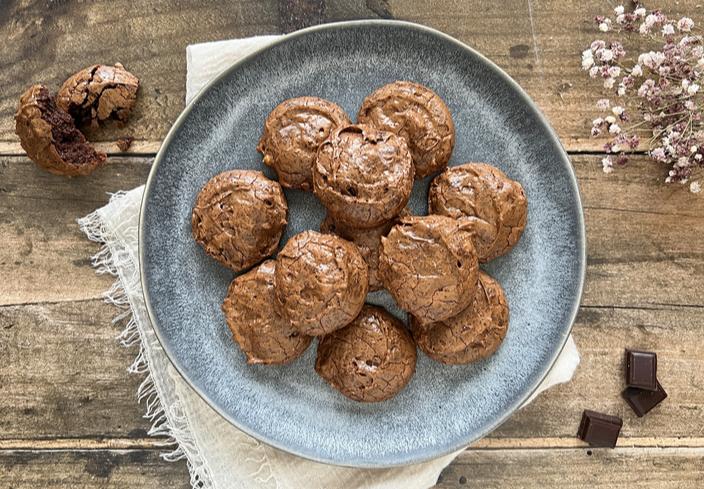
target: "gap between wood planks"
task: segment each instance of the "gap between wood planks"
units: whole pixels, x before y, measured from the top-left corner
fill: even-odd
[[[94,144],[96,148],[104,152],[109,156],[155,157],[163,141],[134,141],[127,152],[116,151],[115,143],[109,142],[99,142]],[[572,141],[562,141],[563,146],[568,155],[605,155],[601,145],[590,139],[580,139]],[[26,157],[26,154],[18,142],[6,141],[0,141],[0,157]],[[646,155],[647,151],[645,147],[632,153],[635,155]]]
[[[76,450],[86,451],[91,450],[165,449],[172,444],[164,438],[54,438],[41,440],[12,439],[0,440],[0,451],[35,450],[57,451]],[[526,450],[549,449],[591,449],[577,438],[565,437],[548,437],[546,438],[485,438],[473,444],[468,450],[504,450],[517,449]],[[617,448],[704,448],[704,437],[623,437],[618,440]]]

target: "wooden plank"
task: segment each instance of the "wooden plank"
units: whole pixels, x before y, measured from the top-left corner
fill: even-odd
[[[620,415],[624,418],[623,444],[652,445],[647,439],[682,437],[686,446],[701,444],[702,433],[693,428],[704,426],[704,314],[704,308],[621,309],[585,307],[579,315],[573,332],[583,360],[572,383],[553,388],[517,414],[490,436],[499,447],[522,446],[520,439],[547,438],[539,446],[572,447],[582,409],[592,409]],[[13,440],[10,446],[33,447],[31,440],[76,439],[144,438],[149,423],[141,418],[144,409],[137,405],[135,395],[140,376],[127,375],[126,369],[136,354],[136,349],[121,348],[114,339],[121,327],[110,323],[114,308],[97,300],[0,307],[0,357],[7,360],[0,364],[3,394],[0,398],[0,440]],[[620,398],[623,381],[623,350],[626,346],[656,350],[659,355],[659,377],[670,397],[644,418],[637,418]],[[86,447],[83,441],[77,447]]]
[[[667,486],[685,489],[701,487],[701,479],[704,475],[704,449],[673,448],[665,449],[640,449],[618,448],[614,450],[597,449],[590,451],[579,449],[539,450],[471,450],[463,453],[443,471],[436,486],[437,489],[457,489],[465,487],[478,487],[484,489],[512,487],[549,489],[558,488],[591,489],[595,487],[624,488],[636,485],[640,488],[659,488]],[[153,450],[100,450],[96,451],[0,451],[0,486],[16,489],[113,488],[190,487],[185,462],[167,463],[158,458],[158,452]]]
[[[579,155],[572,158],[579,179],[586,216],[589,267],[583,303],[587,305],[637,307],[679,304],[696,306],[704,304],[704,241],[697,239],[697,230],[704,229],[704,199],[677,185],[661,184],[662,175],[646,157],[635,158],[629,166],[607,176],[600,170],[599,156]],[[22,157],[0,157],[0,276],[13,276],[13,281],[0,281],[0,304],[78,300],[98,297],[109,285],[108,278],[95,276],[88,259],[98,247],[88,242],[79,230],[75,221],[109,200],[106,192],[132,188],[144,182],[149,169],[150,158],[112,157],[109,164],[90,177],[71,180],[50,175]]]
[[[168,463],[161,459],[157,450],[102,450],[98,451],[0,451],[0,487],[14,489],[34,489],[38,488],[53,489],[73,488],[89,489],[96,488],[111,489],[167,487],[177,489],[190,489],[189,477],[185,461]]]
[[[111,285],[112,277],[96,276],[89,258],[99,250],[98,244],[89,242],[75,221],[110,201],[108,192],[128,190],[141,184],[147,179],[151,158],[111,158],[108,164],[89,177],[70,179],[49,174],[42,170],[25,158],[0,158],[0,276],[13,279],[0,281],[0,304],[96,298]]]
[[[20,93],[31,83],[40,82],[56,87],[75,70],[97,62],[120,62],[141,77],[143,84],[138,105],[131,123],[125,128],[110,128],[91,134],[92,139],[113,142],[118,135],[129,134],[137,139],[134,149],[156,148],[183,107],[185,88],[185,47],[190,43],[260,34],[280,33],[322,22],[374,17],[393,18],[422,23],[441,30],[476,48],[504,69],[523,86],[550,120],[569,150],[600,150],[604,142],[588,138],[589,122],[597,115],[593,103],[600,97],[598,81],[590,80],[580,69],[579,53],[595,38],[604,36],[595,31],[592,21],[595,14],[608,13],[609,4],[571,0],[508,0],[500,2],[489,0],[427,2],[423,0],[355,1],[348,2],[309,0],[210,2],[206,4],[189,2],[110,0],[78,4],[37,1],[11,3],[0,15],[0,38],[11,40],[0,46],[0,83],[4,89],[0,95],[0,154],[21,154],[12,119]],[[704,21],[704,10],[699,0],[681,0],[667,10],[674,15],[688,14],[698,22]]]
[[[572,332],[581,355],[581,362],[573,380],[569,383],[557,386],[540,396],[531,404],[511,417],[506,423],[493,433],[491,437],[575,437],[583,409],[589,409],[621,416],[624,420],[622,435],[626,437],[698,437],[702,433],[693,427],[704,427],[704,344],[701,340],[704,329],[704,308],[639,308],[635,309],[582,307]],[[662,404],[642,418],[636,416],[619,394],[625,387],[624,376],[624,348],[637,348],[658,352],[658,377],[669,396]]]
[[[464,452],[442,473],[436,488],[441,489],[472,487],[486,489],[511,487],[530,488],[552,488],[591,489],[596,487],[623,488],[631,487],[650,488],[675,487],[685,489],[701,487],[701,479],[704,475],[704,449],[657,449],[646,449],[542,450],[504,450],[500,451],[472,450]]]
[[[112,437],[145,438],[150,426],[148,420],[143,419],[144,407],[137,404],[136,392],[141,381],[141,376],[127,374],[127,370],[138,352],[137,348],[122,348],[116,339],[125,325],[111,323],[118,310],[100,300],[78,302],[0,307],[0,374],[2,395],[0,399],[0,438],[11,439],[66,437],[108,438]]]
[[[33,439],[0,439],[0,451],[7,450],[89,450],[164,449],[164,438],[158,437],[146,438],[55,438]],[[500,438],[486,437],[472,444],[472,449],[489,449],[493,450],[508,449],[541,449],[586,448],[585,443],[575,437]],[[660,436],[658,437],[623,437],[618,440],[617,446],[629,448],[657,448],[668,447],[691,448],[704,448],[704,437],[674,437]]]

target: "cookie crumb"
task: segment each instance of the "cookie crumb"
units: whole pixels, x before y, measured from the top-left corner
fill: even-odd
[[[122,137],[118,139],[115,143],[119,149],[123,152],[126,152],[131,146],[134,140],[134,137],[128,136],[126,137]]]

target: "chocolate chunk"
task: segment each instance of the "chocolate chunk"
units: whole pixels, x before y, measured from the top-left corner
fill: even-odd
[[[577,435],[580,439],[586,442],[591,446],[596,447],[615,447],[622,425],[622,419],[616,416],[612,416],[588,410],[584,410]]]
[[[660,383],[656,380],[656,390],[653,391],[630,387],[626,389],[622,392],[622,396],[631,407],[638,417],[642,417],[655,407],[667,397],[667,394],[662,387]]]
[[[626,386],[653,391],[657,390],[657,355],[651,352],[632,350],[626,350]]]

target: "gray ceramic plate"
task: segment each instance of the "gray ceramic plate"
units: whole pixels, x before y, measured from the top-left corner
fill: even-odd
[[[419,462],[458,449],[496,428],[531,394],[549,370],[568,337],[581,295],[585,262],[584,224],[578,191],[569,160],[549,125],[518,85],[492,63],[462,43],[429,28],[403,22],[363,21],[324,25],[296,32],[239,62],[204,89],[178,119],[159,152],[149,178],[142,207],[140,243],[143,286],[150,316],[162,345],[181,374],[211,406],[240,429],[269,444],[310,459],[349,466],[379,467]],[[377,87],[397,79],[417,81],[434,89],[451,108],[457,135],[451,165],[473,160],[491,162],[522,183],[529,199],[529,224],[515,250],[485,267],[504,286],[510,306],[510,327],[502,348],[488,360],[468,366],[445,367],[420,354],[416,374],[406,389],[391,401],[363,405],[347,399],[326,385],[314,372],[315,344],[295,363],[281,367],[247,366],[225,323],[219,308],[233,275],[203,253],[190,235],[190,214],[197,193],[211,176],[234,167],[266,171],[255,148],[266,116],[282,99],[311,94],[339,103],[354,118],[363,98]],[[311,194],[287,190],[290,213],[286,238],[305,229],[317,229],[325,211]],[[425,214],[428,179],[417,183],[411,201],[412,211]],[[394,310],[388,297],[379,292],[368,299]]]

